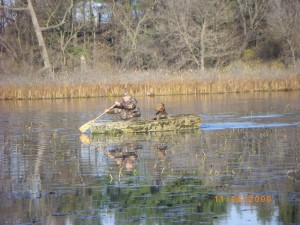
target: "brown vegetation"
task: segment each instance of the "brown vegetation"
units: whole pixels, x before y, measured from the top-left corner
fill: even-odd
[[[252,69],[251,65],[239,64],[222,71],[210,70],[204,72],[200,70],[196,70],[172,72],[163,70],[141,71],[124,71],[113,74],[107,74],[92,72],[85,74],[60,75],[53,78],[34,76],[29,80],[25,79],[21,79],[22,76],[9,77],[0,83],[0,99],[33,99],[40,98],[44,99],[49,98],[77,98],[107,96],[120,96],[127,91],[137,96],[154,95],[194,94],[207,93],[247,92],[260,91],[279,91],[300,90],[300,70],[274,69],[265,66],[261,66],[256,69]]]
[[[93,97],[100,96],[121,95],[125,88],[137,95],[151,95],[238,92],[256,91],[289,90],[299,89],[299,80],[300,30],[299,16],[300,4],[299,0],[235,0],[231,1],[215,0],[139,0],[135,1],[125,0],[120,1],[78,0],[59,1],[55,0],[7,0],[0,3],[0,99]]]

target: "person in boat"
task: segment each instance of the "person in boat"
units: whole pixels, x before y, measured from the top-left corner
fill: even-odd
[[[166,111],[165,106],[165,104],[160,102],[160,103],[157,104],[156,109],[156,115],[155,120],[166,119],[167,119],[169,115],[168,114]]]
[[[137,100],[130,95],[129,93],[125,92],[122,98],[122,100],[121,102],[117,101],[115,101],[115,105],[111,110],[107,109],[106,112],[110,114],[119,114],[119,115],[122,120],[127,120],[132,118],[139,117],[141,116],[140,109],[139,109]]]

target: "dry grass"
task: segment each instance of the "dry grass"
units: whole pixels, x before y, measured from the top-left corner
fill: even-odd
[[[182,71],[172,72],[163,70],[147,71],[120,71],[112,73],[108,73],[91,71],[85,75],[78,73],[71,74],[65,73],[58,74],[53,78],[44,78],[34,75],[7,76],[2,79],[0,85],[0,99],[29,99],[72,98],[94,97],[105,96],[120,96],[126,90],[135,95],[135,96],[152,95],[196,94],[205,93],[247,92],[262,91],[279,91],[300,90],[300,70],[296,68],[292,69],[272,68],[269,66],[256,66],[254,70],[249,64],[236,64],[223,70],[197,71]]]

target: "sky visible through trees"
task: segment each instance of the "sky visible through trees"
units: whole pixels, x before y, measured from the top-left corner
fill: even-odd
[[[165,68],[178,69],[204,69],[222,67],[242,58],[264,60],[262,61],[279,60],[288,66],[295,66],[300,54],[300,0],[294,0],[149,0],[110,0],[106,1],[78,0],[0,0],[0,70],[4,70],[13,65],[26,65],[36,69],[75,68],[80,64],[80,58],[84,57],[88,65],[95,67],[104,63],[122,68],[149,69]]]

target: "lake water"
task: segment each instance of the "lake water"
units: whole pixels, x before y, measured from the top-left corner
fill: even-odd
[[[101,224],[105,225],[126,224],[289,224],[300,224],[300,92],[276,92],[274,93],[258,93],[182,96],[162,96],[138,98],[143,117],[153,117],[155,105],[161,101],[165,103],[169,114],[174,115],[181,113],[195,113],[203,116],[201,127],[197,130],[176,133],[172,132],[110,136],[106,135],[99,136],[80,135],[77,128],[96,117],[113,104],[115,99],[110,98],[77,99],[61,100],[0,101],[0,224]],[[102,119],[114,119],[106,115]]]

